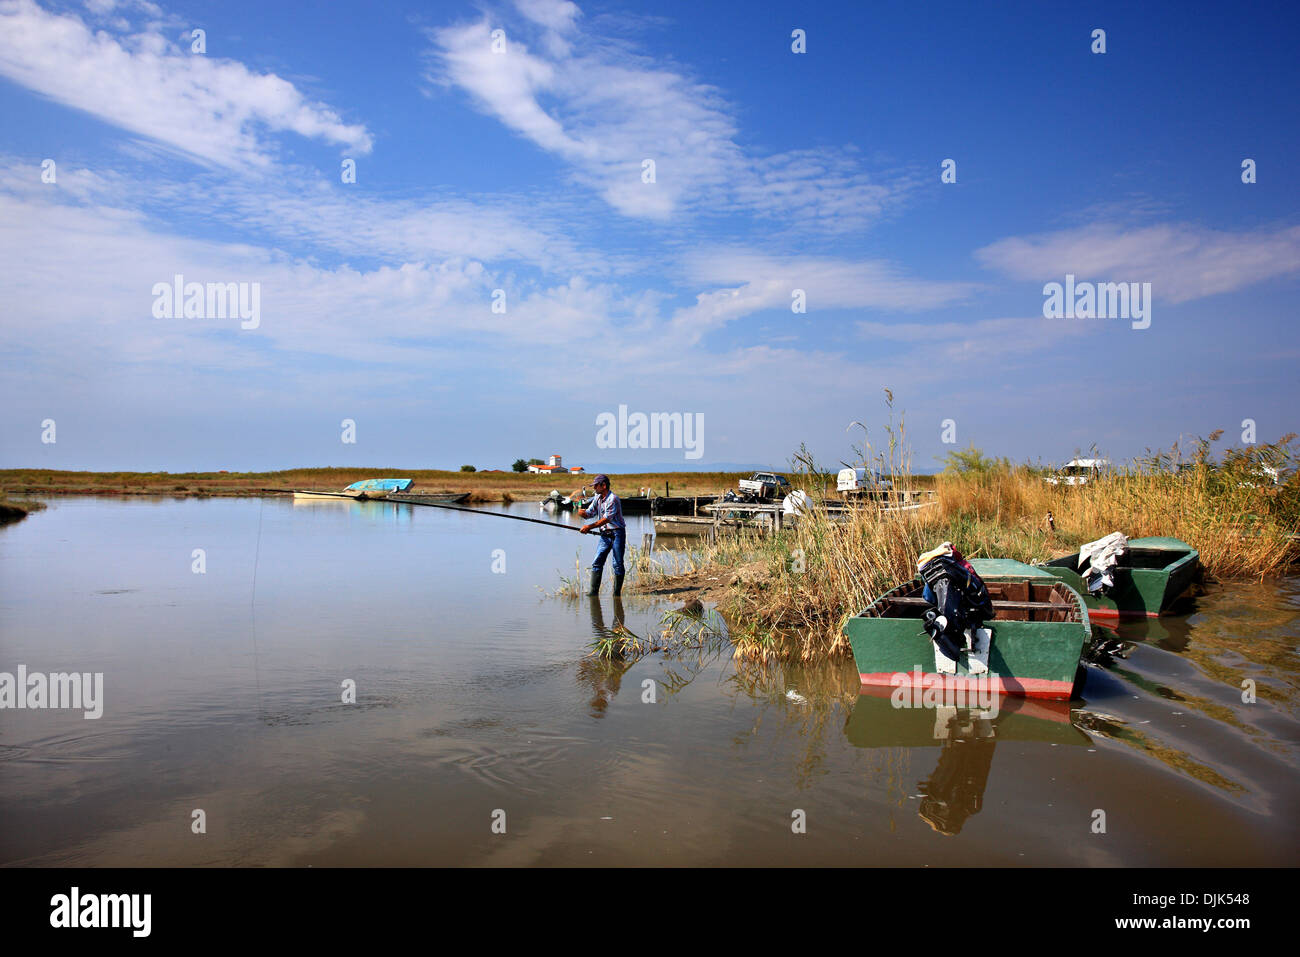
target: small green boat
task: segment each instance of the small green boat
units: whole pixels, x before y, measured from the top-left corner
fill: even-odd
[[[1192,587],[1200,575],[1199,553],[1185,542],[1170,537],[1152,537],[1129,540],[1126,552],[1120,556],[1113,573],[1114,585],[1106,595],[1090,595],[1080,570],[1078,553],[1050,561],[1039,567],[1065,582],[1081,594],[1094,618],[1156,617],[1167,612],[1172,605]]]
[[[1088,610],[1078,592],[1043,568],[1003,559],[977,559],[970,562],[987,586],[995,614],[985,625],[992,633],[985,655],[964,654],[950,672],[942,670],[946,661],[922,627],[922,615],[930,605],[922,596],[924,584],[919,578],[891,589],[846,623],[844,633],[849,639],[863,686],[909,687],[972,695],[987,691],[1069,701],[1082,678],[1081,654],[1091,635]]]

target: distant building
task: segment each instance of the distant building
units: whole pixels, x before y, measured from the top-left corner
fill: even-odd
[[[584,471],[583,467],[577,466],[565,467],[562,463],[562,456],[558,454],[552,454],[545,465],[528,465],[527,470],[532,473],[539,474],[556,474],[569,473],[578,474]]]

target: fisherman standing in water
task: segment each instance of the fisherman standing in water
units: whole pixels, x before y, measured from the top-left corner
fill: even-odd
[[[584,534],[598,530],[601,539],[596,556],[591,568],[589,595],[598,595],[606,559],[611,550],[613,551],[614,595],[620,595],[625,573],[624,558],[626,539],[626,527],[619,498],[610,491],[609,480],[605,474],[595,476],[593,484],[596,496],[585,508],[579,509],[578,515],[584,519],[596,516],[597,520],[583,525],[580,530]]]

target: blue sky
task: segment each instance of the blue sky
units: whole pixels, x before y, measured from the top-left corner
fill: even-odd
[[[367,5],[0,1],[0,356],[0,467],[175,470],[330,465],[507,467],[513,459],[557,452],[591,467],[781,463],[804,441],[828,464],[850,457],[859,419],[881,440],[885,387],[893,390],[919,470],[932,469],[949,419],[958,444],[1021,460],[1062,461],[1094,445],[1118,460],[1222,427],[1234,441],[1249,418],[1264,442],[1296,427],[1299,225],[1296,22],[1283,4],[1221,10],[1192,4],[804,4],[511,2]],[[1044,284],[1078,281],[1151,283],[1150,328],[1120,318],[1044,319]],[[631,410],[704,415],[702,457],[677,449],[597,448],[597,414]],[[180,273],[190,282],[259,284],[257,328],[226,318],[156,318],[154,286]],[[1255,160],[1257,183],[1242,183],[1244,159]],[[806,53],[791,51],[793,30],[806,31]],[[956,161],[956,182],[941,182],[943,160]],[[343,160],[355,160],[356,182],[341,182]],[[341,441],[343,419],[355,421],[355,444]],[[1106,52],[1091,52],[1096,28],[1105,30]],[[55,421],[56,442],[42,442],[44,421]]]

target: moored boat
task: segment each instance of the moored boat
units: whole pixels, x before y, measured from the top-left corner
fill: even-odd
[[[581,502],[575,497],[565,496],[557,490],[553,490],[550,494],[539,503],[541,509],[550,513],[555,513],[575,511],[581,507]]]
[[[1083,575],[1078,552],[1050,561],[1039,567],[1063,581],[1082,595],[1092,616],[1098,618],[1156,617],[1167,612],[1176,601],[1191,589],[1200,575],[1199,553],[1185,542],[1170,537],[1150,537],[1128,540],[1126,549],[1118,557],[1110,573],[1114,583],[1103,593],[1090,593]]]
[[[1081,654],[1090,637],[1089,613],[1079,592],[1041,568],[1003,559],[979,559],[969,562],[986,586],[994,614],[986,619],[974,647],[962,651],[956,663],[946,658],[923,628],[923,615],[934,605],[922,595],[926,584],[919,578],[894,587],[846,622],[845,629],[863,685],[890,687],[918,686],[973,694],[984,690],[1058,700],[1070,700],[1082,678]]]
[[[621,497],[620,501],[624,515],[694,515],[697,510],[716,501],[718,497],[713,495],[699,496],[655,496],[638,495]]]

